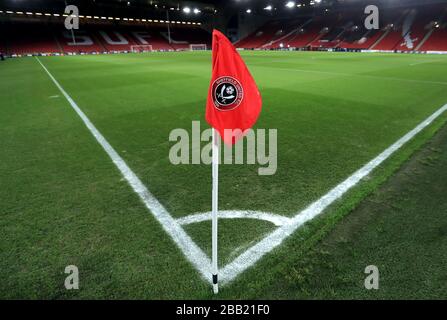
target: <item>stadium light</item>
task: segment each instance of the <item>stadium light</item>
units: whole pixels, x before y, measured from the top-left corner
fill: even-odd
[[[271,11],[272,9],[272,5],[269,5],[265,7],[264,10]]]
[[[195,13],[193,14],[198,14],[202,11],[198,10],[200,9],[194,8],[193,12]]]
[[[247,9],[246,12],[247,13],[249,14],[253,11],[251,9]]]
[[[320,4],[322,0],[314,0],[314,2],[318,4],[319,2]]]
[[[191,11],[192,10],[188,7],[184,7],[183,10],[184,13],[189,14]]]
[[[295,2],[293,1],[289,1],[284,5],[288,8],[290,8],[290,9],[295,7]]]
[[[142,22],[146,22],[153,23],[151,22],[160,23],[169,23],[169,21],[161,20],[142,19],[138,18],[124,18],[101,16],[90,16],[78,15],[79,18],[84,19],[108,20],[117,20]],[[34,15],[39,16],[46,16],[63,17],[67,17],[70,15],[63,13],[65,14],[39,12],[19,11],[13,11],[9,10],[5,11],[0,9],[0,14],[12,14],[32,16]],[[175,23],[179,24],[200,25],[202,24],[198,22],[187,22],[183,21],[183,22],[178,21]],[[202,11],[198,10],[198,14]]]

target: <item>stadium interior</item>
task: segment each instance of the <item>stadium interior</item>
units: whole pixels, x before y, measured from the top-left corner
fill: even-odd
[[[268,307],[270,300],[361,299],[370,300],[447,299],[447,0],[0,0],[0,299],[176,300],[200,299],[218,303],[217,299],[259,300]],[[275,310],[287,310],[286,318],[302,310],[296,305],[289,311],[278,305]],[[222,132],[234,128],[228,140]],[[167,304],[160,314],[169,315]]]
[[[354,3],[346,8],[345,1],[320,0],[292,2],[286,8],[260,5],[244,1],[231,2],[228,6],[216,1],[192,4],[191,8],[169,1],[119,1],[96,1],[94,7],[82,1],[72,2],[88,9],[79,13],[80,28],[69,33],[61,23],[67,16],[63,10],[64,1],[43,2],[47,7],[36,1],[7,1],[0,10],[0,51],[7,56],[17,56],[35,54],[74,54],[143,51],[173,51],[209,48],[212,28],[218,25],[230,35],[237,48],[264,50],[338,50],[345,51],[366,50],[412,52],[447,52],[447,4],[438,1],[412,2],[392,2],[382,1],[382,5],[393,7],[382,15],[379,30],[367,30],[359,13],[363,10],[362,1]],[[226,10],[234,10],[236,5],[238,12],[229,17],[219,13]]]

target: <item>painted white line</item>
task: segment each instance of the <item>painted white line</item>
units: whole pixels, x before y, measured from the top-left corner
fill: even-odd
[[[255,219],[262,220],[270,222],[276,226],[282,226],[291,223],[292,219],[287,217],[271,213],[262,212],[246,210],[226,210],[218,212],[218,219]],[[204,213],[198,213],[180,218],[175,220],[181,225],[185,225],[207,221],[211,221],[211,212]]]
[[[439,60],[435,60],[437,61],[423,61],[409,64],[410,66],[414,66],[423,64],[432,63],[439,62]]]
[[[186,257],[195,267],[208,282],[211,282],[211,261],[205,254],[193,241],[186,233],[183,229],[150,192],[137,176],[128,166],[87,117],[37,57],[35,57],[42,67],[56,86],[64,96],[72,107],[82,120],[88,129],[97,141],[109,156],[115,165],[132,188],[138,195],[144,204],[158,221],[162,226],[164,230],[168,233]]]
[[[220,270],[220,276],[223,282],[227,283],[231,281],[248,268],[254,265],[259,259],[279,245],[290,235],[305,223],[311,220],[320,214],[331,204],[338,199],[370,173],[422,130],[432,123],[438,117],[447,110],[447,104],[446,104],[408,133],[368,163],[330,191],[328,193],[294,216],[291,223],[278,228],[263,239],[236,258],[230,263]]]
[[[336,72],[325,71],[311,70],[302,69],[286,68],[282,68],[272,67],[253,63],[250,65],[254,65],[257,67],[272,69],[277,70],[290,71],[306,73],[322,74],[331,75],[343,76],[354,77],[359,77],[375,79],[386,80],[406,82],[414,83],[429,84],[443,85],[447,85],[447,82],[437,81],[424,80],[410,79],[402,78],[388,77],[378,76],[363,74],[350,73]]]
[[[297,213],[293,218],[281,217],[282,225],[240,255],[220,270],[220,277],[223,284],[229,283],[239,275],[253,265],[266,254],[278,246],[289,236],[305,223],[320,215],[328,206],[341,197],[405,144],[447,110],[446,104],[375,158],[325,195],[302,211]],[[83,121],[94,137],[107,153],[133,189],[140,197],[144,204],[149,209],[165,230],[172,238],[186,257],[196,268],[207,282],[211,283],[211,261],[184,231],[179,222],[188,224],[188,217],[175,220],[148,190],[133,172],[99,132],[71,98],[64,90],[38,58],[36,58],[48,75]],[[280,216],[267,213],[262,213],[256,218],[281,223],[266,215],[280,217]],[[200,221],[204,221],[206,213],[193,216]],[[235,216],[244,214],[237,213]]]

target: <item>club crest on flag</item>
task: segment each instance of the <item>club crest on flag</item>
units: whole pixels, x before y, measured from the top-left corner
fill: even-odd
[[[212,70],[206,106],[206,110],[205,119],[219,134],[223,141],[229,146],[234,144],[245,135],[248,129],[252,128],[256,122],[261,111],[262,105],[261,95],[255,82],[240,54],[226,36],[217,30],[214,30],[212,44]]]
[[[219,153],[219,142],[221,137],[226,144],[231,145],[235,144],[238,139],[242,138],[246,131],[254,125],[260,113],[262,104],[261,96],[254,80],[241,57],[231,42],[219,30],[213,30],[212,53],[212,74],[208,93],[205,118],[212,128],[212,280],[214,293],[218,293],[218,217],[218,175]],[[236,134],[226,135],[225,130],[236,132]]]
[[[233,110],[238,107],[241,103],[244,95],[242,86],[238,80],[232,77],[228,76],[223,76],[215,80],[212,85],[213,99],[215,108],[221,111],[228,111]]]

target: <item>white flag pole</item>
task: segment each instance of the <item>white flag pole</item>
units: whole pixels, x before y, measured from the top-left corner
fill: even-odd
[[[213,290],[216,295],[218,292],[218,248],[218,215],[218,176],[219,154],[219,145],[218,145],[220,137],[218,131],[212,128],[212,261],[213,283]]]

